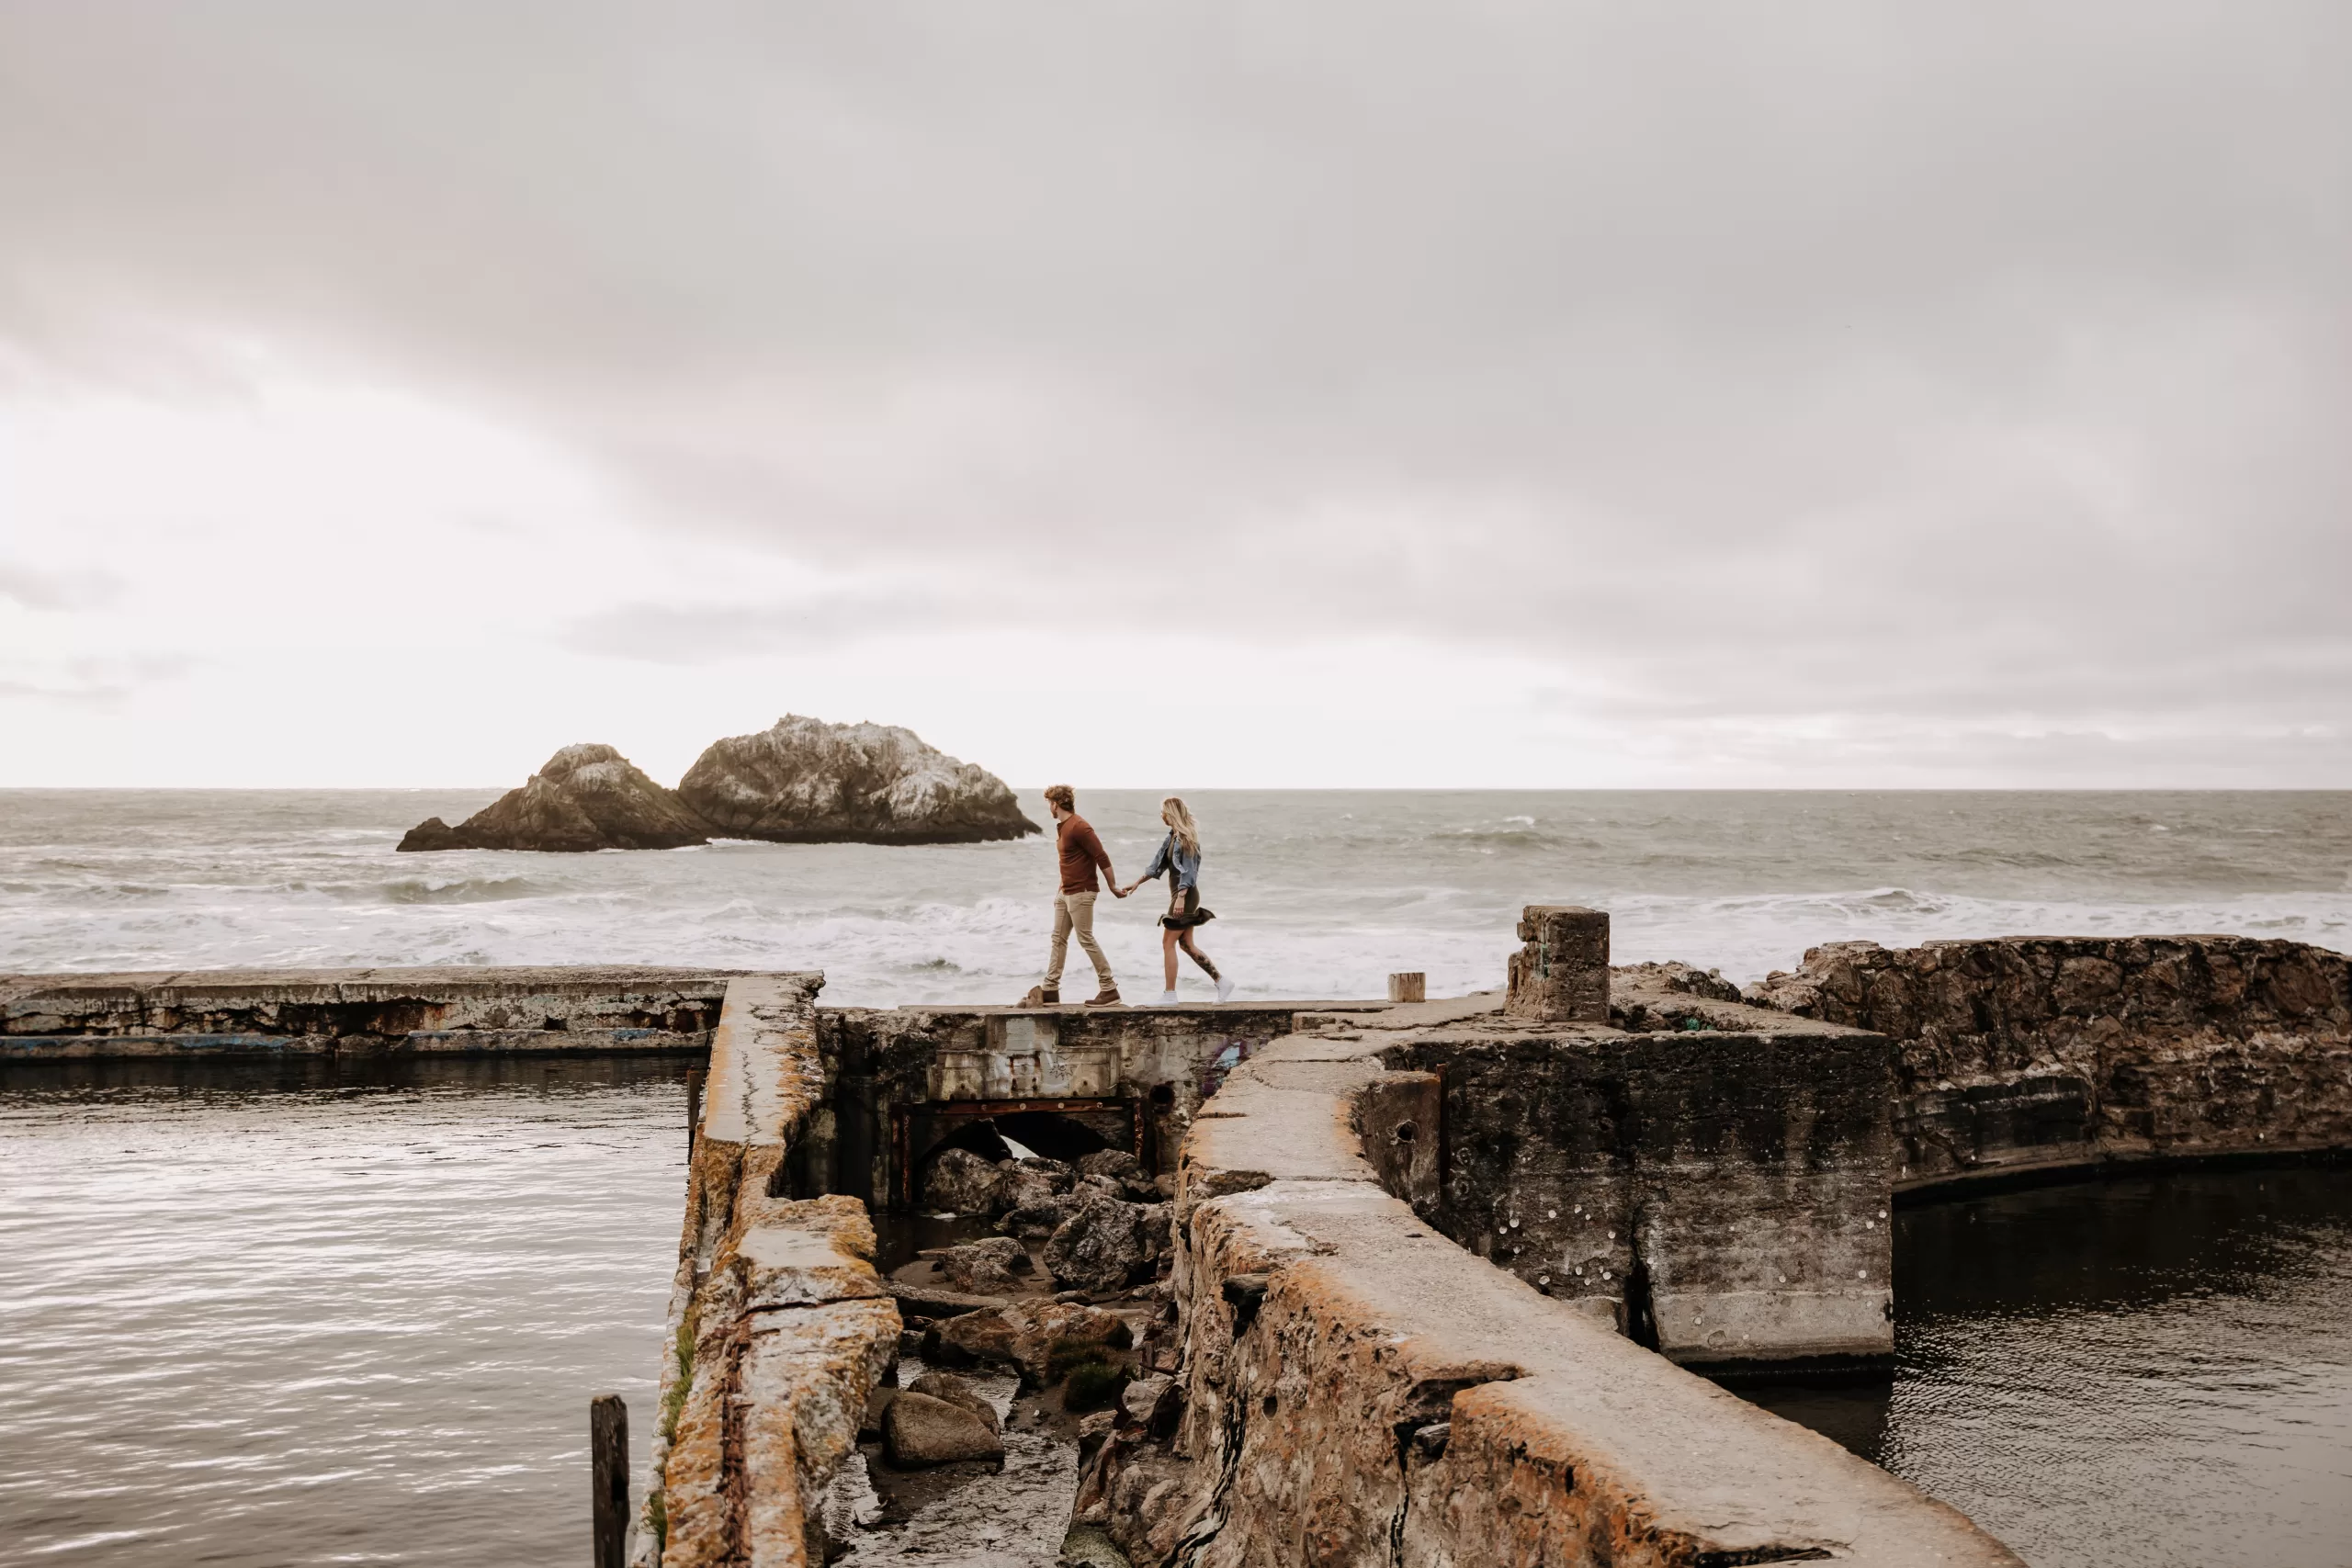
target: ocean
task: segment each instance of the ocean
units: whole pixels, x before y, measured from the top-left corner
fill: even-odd
[[[1203,828],[1204,900],[1219,916],[1200,939],[1246,998],[1377,996],[1390,971],[1423,970],[1434,996],[1498,986],[1520,905],[1575,901],[1611,910],[1618,961],[1679,958],[1748,983],[1829,940],[1890,942],[2015,934],[2242,933],[2352,948],[2352,793],[1534,792],[1205,792],[1187,796]],[[1044,964],[1054,857],[1048,839],[970,846],[775,845],[729,840],[676,852],[395,853],[401,831],[429,815],[456,821],[496,796],[481,791],[17,791],[0,792],[0,971],[322,965],[636,963],[823,970],[829,1004],[1013,1000]],[[1148,887],[1129,901],[1101,900],[1098,932],[1131,1000],[1158,994],[1157,902]],[[1159,839],[1156,793],[1085,790],[1079,800],[1125,877],[1138,873]],[[1206,993],[1188,965],[1184,994]]]

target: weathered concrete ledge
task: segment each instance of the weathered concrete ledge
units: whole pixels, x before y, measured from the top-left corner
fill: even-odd
[[[1961,1187],[2215,1158],[2271,1157],[2352,1149],[2352,957],[2304,944],[2224,935],[2103,939],[2021,937],[1888,949],[1868,942],[1828,944],[1808,952],[1802,968],[1749,988],[1749,998],[1809,1018],[1871,1030],[1893,1041],[1899,1192],[1914,1197]]]
[[[700,1049],[707,1043],[729,981],[742,971],[617,966],[535,967],[422,966],[348,969],[214,970],[108,974],[0,975],[0,1060],[163,1057],[227,1055],[566,1052]]]
[[[652,1451],[653,1481],[639,1519],[630,1561],[643,1568],[823,1563],[818,1505],[831,1476],[850,1452],[868,1398],[895,1359],[901,1318],[872,1261],[876,1241],[863,1203],[848,1196],[786,1197],[786,1156],[825,1099],[814,998],[821,976],[774,975],[733,979],[709,1047],[708,1088],[692,1157]]]
[[[1481,1048],[1468,1040],[1433,1071],[1387,1069],[1387,1061],[1430,1055],[1465,1028],[1461,1018],[1404,1006],[1367,1028],[1358,1019],[1275,1042],[1232,1072],[1183,1145],[1175,1275],[1184,1413],[1170,1439],[1125,1425],[1103,1444],[1081,1483],[1080,1517],[1108,1529],[1136,1562],[1235,1564],[1531,1563],[1724,1565],[1820,1559],[1882,1565],[2016,1565],[2017,1559],[1960,1515],[1822,1438],[1773,1416],[1632,1342],[1577,1298],[1556,1296],[1471,1254],[1426,1224],[1398,1190],[1429,1201],[1443,1168],[1430,1134],[1443,1116],[1448,1077]],[[1543,1064],[1577,1038],[1549,1025],[1532,1041]],[[1732,1042],[1687,1045],[1701,1055]]]

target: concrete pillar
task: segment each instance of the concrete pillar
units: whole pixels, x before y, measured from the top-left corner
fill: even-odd
[[[1609,916],[1604,912],[1576,906],[1525,906],[1517,931],[1524,946],[1510,956],[1505,1012],[1509,1017],[1540,1022],[1590,1022],[1606,1024],[1609,1021]]]

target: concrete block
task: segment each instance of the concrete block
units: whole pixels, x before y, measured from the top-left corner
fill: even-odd
[[[1606,1024],[1609,1021],[1610,947],[1607,913],[1576,906],[1530,905],[1524,908],[1517,931],[1524,946],[1510,957],[1505,1012],[1511,1019],[1541,1022],[1588,1022]]]

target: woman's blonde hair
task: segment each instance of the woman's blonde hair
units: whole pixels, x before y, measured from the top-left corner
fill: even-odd
[[[1196,856],[1201,853],[1196,825],[1182,799],[1170,795],[1164,800],[1162,806],[1162,821],[1172,829],[1179,843],[1187,854]]]

